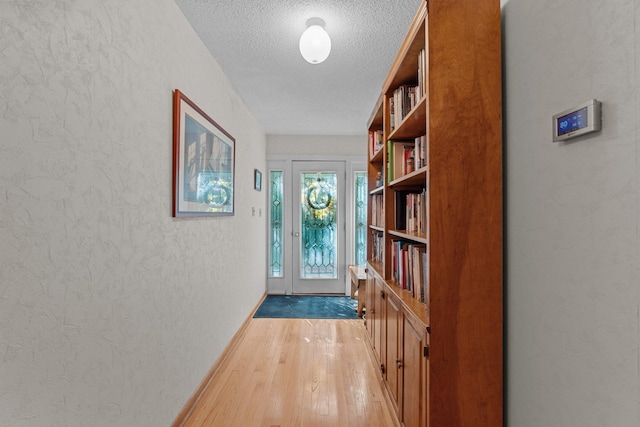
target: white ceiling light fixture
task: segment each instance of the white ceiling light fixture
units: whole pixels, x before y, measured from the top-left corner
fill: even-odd
[[[331,49],[331,41],[330,37],[324,28],[325,22],[319,18],[311,18],[306,21],[307,28],[300,37],[299,46],[300,51],[304,59],[311,64],[318,64],[326,60],[330,53]]]

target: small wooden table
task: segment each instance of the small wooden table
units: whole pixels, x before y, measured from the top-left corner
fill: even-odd
[[[365,305],[366,285],[366,276],[365,269],[364,265],[350,265],[349,268],[349,273],[351,280],[351,298],[356,299],[357,297],[358,302],[357,313],[359,317],[362,317]]]

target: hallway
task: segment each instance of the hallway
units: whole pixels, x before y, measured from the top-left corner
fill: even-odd
[[[244,331],[240,333],[237,344],[222,363],[217,374],[182,426],[189,427],[213,426],[322,427],[346,426],[387,427],[397,425],[394,414],[385,397],[368,345],[363,320],[257,319],[251,318]]]

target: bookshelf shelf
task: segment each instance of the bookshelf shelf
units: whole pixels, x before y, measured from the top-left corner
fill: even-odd
[[[375,151],[374,155],[372,159],[372,162],[379,163],[381,163],[383,158],[382,148],[381,148],[376,151]]]
[[[391,236],[399,237],[399,238],[418,243],[428,244],[428,240],[425,233],[408,233],[403,230],[395,230],[389,229],[388,232]]]
[[[502,425],[502,158],[501,29],[499,0],[428,0],[421,3],[391,66],[368,122],[369,239],[367,246],[366,324],[371,346],[381,366],[381,375],[402,425],[413,427],[467,425],[483,427]],[[380,174],[384,177],[382,186],[375,184]]]
[[[374,195],[383,193],[384,189],[384,187],[382,186],[378,187],[377,187],[370,191],[370,195]]]
[[[396,179],[389,183],[389,187],[397,189],[412,187],[424,187],[426,178],[427,176],[428,168],[429,167],[425,166],[409,174],[404,175],[397,179]]]
[[[426,130],[426,98],[423,97],[407,115],[400,124],[399,127],[389,134],[389,139],[406,139],[425,134]]]

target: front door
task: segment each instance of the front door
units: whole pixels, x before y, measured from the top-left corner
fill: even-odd
[[[292,229],[293,243],[293,294],[327,294],[336,293],[345,294],[345,162],[324,162],[294,161],[292,186],[293,196]]]

